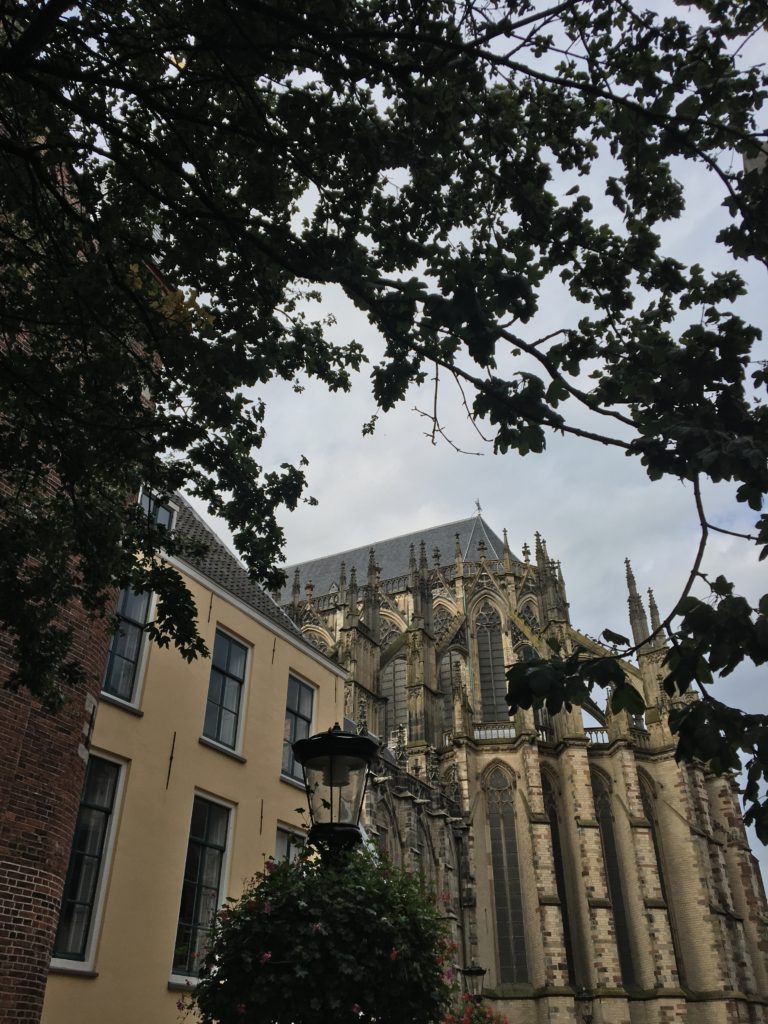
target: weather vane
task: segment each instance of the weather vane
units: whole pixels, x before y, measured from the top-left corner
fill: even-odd
[[[479,498],[475,499],[475,503],[477,511],[477,514],[480,515],[482,511],[481,504]]]

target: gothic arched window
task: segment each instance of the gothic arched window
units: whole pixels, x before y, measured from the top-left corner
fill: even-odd
[[[449,650],[441,657],[438,668],[438,687],[442,696],[443,712],[443,730],[447,732],[453,731],[453,693],[461,689],[461,668],[462,658],[459,652],[455,650]]]
[[[394,734],[401,725],[407,728],[406,671],[406,661],[404,657],[398,657],[389,662],[382,670],[380,677],[380,695],[387,700],[385,715],[385,734],[386,742],[392,745]]]
[[[667,905],[674,952],[678,973],[681,983],[684,983],[683,972],[683,963],[680,955],[678,938],[673,917],[673,909],[668,898],[667,894],[658,826],[655,813],[655,797],[650,780],[642,773],[638,773],[640,785],[640,794],[644,814],[649,823],[652,841],[655,855],[662,898]]]
[[[528,973],[525,943],[523,906],[515,823],[513,786],[509,774],[500,767],[495,767],[489,775],[485,785],[487,797],[495,907],[499,977],[500,983],[518,983],[528,981]]]
[[[571,922],[568,905],[563,849],[557,811],[557,802],[554,788],[548,775],[545,771],[542,775],[542,783],[544,807],[550,823],[551,837],[557,895],[560,902],[562,918],[568,978],[570,984],[575,985],[573,946],[571,931]]]
[[[618,954],[624,987],[634,986],[636,982],[628,922],[624,898],[608,782],[602,774],[593,770],[590,774],[593,795],[602,844],[609,898],[612,906]]]
[[[507,690],[501,629],[501,622],[498,612],[486,601],[477,615],[475,626],[480,682],[481,712],[482,720],[488,722],[505,721],[508,717],[508,706],[505,699]]]

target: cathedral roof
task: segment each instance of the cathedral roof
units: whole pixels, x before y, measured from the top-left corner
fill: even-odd
[[[440,552],[440,565],[453,564],[457,534],[464,560],[473,561],[478,559],[478,542],[485,542],[487,559],[502,559],[503,542],[484,520],[480,514],[468,518],[369,543],[356,548],[312,560],[285,566],[288,578],[281,596],[283,602],[290,601],[294,572],[298,569],[302,588],[311,580],[317,596],[330,592],[333,584],[338,584],[341,562],[345,563],[347,579],[353,566],[356,570],[358,585],[365,583],[370,550],[373,549],[376,563],[380,568],[381,579],[386,580],[407,574],[409,570],[410,549],[413,544],[418,560],[421,542],[424,542],[430,567],[433,563],[433,552],[436,547]]]
[[[205,523],[183,496],[178,493],[174,496],[174,503],[178,508],[176,527],[178,531],[190,539],[207,545],[207,551],[201,556],[183,556],[180,560],[259,613],[299,639],[303,639],[298,627],[264,590],[255,583],[235,556]]]

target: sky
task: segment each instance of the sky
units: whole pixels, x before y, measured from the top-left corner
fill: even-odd
[[[629,557],[642,596],[652,586],[662,617],[673,607],[687,580],[700,537],[691,487],[674,479],[650,482],[638,461],[587,440],[550,435],[543,455],[494,454],[468,422],[458,393],[442,381],[438,393],[439,418],[453,444],[473,454],[459,454],[447,441],[429,439],[430,421],[417,411],[433,408],[433,381],[412,389],[402,406],[380,416],[374,436],[363,436],[362,427],[376,411],[367,369],[358,374],[350,394],[332,394],[306,380],[300,395],[288,383],[272,381],[253,396],[265,399],[267,440],[259,458],[267,469],[307,457],[307,492],[318,501],[280,517],[286,536],[286,563],[298,562],[474,515],[479,501],[484,519],[498,535],[506,527],[511,548],[519,556],[525,541],[532,547],[536,530],[546,539],[550,556],[561,561],[573,625],[596,637],[605,627],[626,635],[629,630],[624,560]],[[687,208],[683,218],[666,228],[665,243],[669,253],[689,263],[697,261],[714,270],[733,265],[713,244],[717,224],[723,222],[720,194],[710,175],[687,166],[680,168]],[[703,569],[723,574],[751,601],[766,591],[766,562],[758,563],[755,546],[736,538],[713,533]],[[336,317],[329,335],[341,343],[358,340],[374,362],[383,345],[366,318],[335,289],[326,288],[316,311]],[[743,666],[716,687],[719,698],[748,710],[765,711],[765,669]],[[710,485],[703,491],[708,520],[725,528],[750,531],[757,515],[735,501],[733,487]],[[538,314],[526,329],[529,340],[573,323],[577,311],[569,297],[555,285],[544,291]],[[768,334],[765,272],[740,265],[749,292],[739,304],[739,313]],[[612,214],[601,202],[602,186],[597,180],[589,190],[599,213]],[[768,854],[752,836],[753,847],[768,880]],[[768,359],[765,337],[755,357]],[[229,536],[221,523],[211,522],[225,539]],[[564,177],[559,186],[564,193],[572,183]],[[512,365],[501,352],[501,370]]]

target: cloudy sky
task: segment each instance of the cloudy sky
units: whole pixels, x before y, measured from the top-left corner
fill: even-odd
[[[544,455],[495,455],[468,422],[457,391],[442,381],[439,393],[439,420],[456,446],[476,454],[458,454],[446,441],[430,442],[430,422],[416,411],[432,409],[433,383],[412,390],[403,406],[381,417],[373,437],[363,437],[361,427],[376,412],[365,369],[348,395],[331,395],[310,383],[297,395],[287,383],[273,382],[258,393],[267,402],[267,441],[260,457],[266,469],[305,455],[308,460],[308,492],[319,502],[283,516],[288,564],[473,515],[479,500],[485,520],[499,535],[506,526],[511,546],[517,555],[538,529],[547,542],[550,556],[561,560],[574,625],[595,636],[605,628],[628,632],[624,558],[630,558],[641,593],[653,587],[662,616],[673,606],[686,581],[699,540],[698,525],[690,487],[672,479],[651,483],[639,462],[626,458],[622,452],[570,437],[550,436]],[[712,177],[687,165],[679,171],[686,190],[687,214],[667,230],[665,241],[670,255],[716,270],[732,266],[712,241],[722,220],[721,195]],[[716,533],[711,537],[704,570],[725,573],[750,600],[765,592],[765,562],[759,564],[752,544]],[[338,323],[329,333],[340,342],[358,340],[374,363],[383,346],[364,316],[333,289],[324,291],[320,311],[334,314]],[[529,340],[574,323],[578,310],[561,289],[553,285],[543,293],[539,313],[525,329]],[[751,530],[757,515],[736,502],[730,486],[709,486],[704,493],[709,521],[734,530]],[[765,711],[765,671],[741,668],[719,686],[719,697],[749,710]],[[768,334],[765,272],[740,267],[750,291],[740,304],[741,314]],[[597,179],[589,190],[600,214],[613,215],[602,205],[603,187]],[[756,846],[768,879],[768,857]],[[765,340],[754,357],[768,359]],[[500,351],[501,369],[512,366],[508,357]],[[572,182],[563,178],[558,191],[565,192]]]

